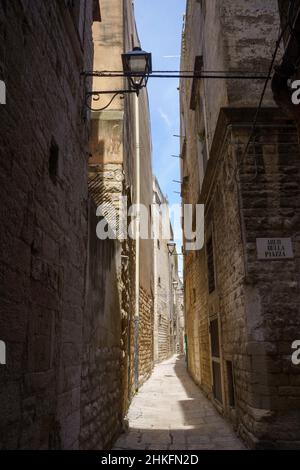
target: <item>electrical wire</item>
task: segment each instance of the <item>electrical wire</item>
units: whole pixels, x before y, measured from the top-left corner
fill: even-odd
[[[262,74],[266,75],[267,71],[261,72],[263,71],[243,70],[238,69],[236,70],[206,70],[202,69],[200,73],[221,74],[230,74],[234,73],[245,74]],[[182,73],[195,74],[195,70],[154,70],[151,72],[155,74],[158,73],[171,73],[178,74]],[[100,71],[88,71],[83,73],[86,74],[92,74],[90,75],[99,74],[105,74],[109,73],[114,74],[121,74],[125,76],[125,74],[123,70],[104,70]],[[131,74],[129,74],[127,72],[126,76]],[[132,74],[135,75],[137,74]]]
[[[176,78],[180,79],[184,78],[191,79],[228,79],[251,80],[266,80],[268,77],[259,73],[260,74],[255,74],[247,75],[242,73],[238,74],[233,74],[236,72],[231,72],[228,74],[221,74],[205,72],[198,73],[172,72],[173,73],[163,72],[165,73],[151,72],[148,78]],[[95,71],[93,72],[85,72],[85,76],[91,76],[101,78],[113,78],[122,77],[127,78],[131,76],[141,77],[145,75],[141,74],[130,74],[122,72],[115,72]]]

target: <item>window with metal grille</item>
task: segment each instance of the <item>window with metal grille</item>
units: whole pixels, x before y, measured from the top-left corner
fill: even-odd
[[[209,293],[212,293],[215,289],[215,279],[214,262],[213,241],[211,236],[206,245],[207,266],[208,276],[208,289]]]

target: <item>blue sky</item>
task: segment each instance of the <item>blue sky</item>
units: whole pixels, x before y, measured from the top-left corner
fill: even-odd
[[[170,204],[180,203],[180,195],[173,192],[180,191],[180,185],[172,182],[172,180],[180,180],[179,159],[170,157],[172,154],[179,155],[180,151],[178,138],[172,136],[179,133],[179,93],[177,89],[179,84],[177,79],[168,79],[150,78],[147,86],[149,95],[153,146],[153,171],[159,181],[162,191],[168,198]],[[186,5],[186,0],[135,0],[135,14],[139,37],[143,49],[152,53],[153,70],[179,70],[180,58],[182,23]]]

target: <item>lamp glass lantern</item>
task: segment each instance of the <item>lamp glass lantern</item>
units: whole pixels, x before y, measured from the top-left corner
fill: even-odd
[[[124,73],[127,77],[132,88],[138,93],[140,89],[146,86],[149,76],[152,72],[152,54],[144,51],[139,47],[135,47],[132,51],[122,54],[122,58],[123,68]]]
[[[170,257],[171,256],[174,254],[176,246],[176,243],[173,241],[169,241],[167,244],[168,249]]]

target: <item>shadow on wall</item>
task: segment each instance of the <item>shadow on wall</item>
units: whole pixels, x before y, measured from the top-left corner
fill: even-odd
[[[96,231],[97,220],[96,215],[96,205],[90,200],[89,217],[89,232],[87,278],[85,318],[84,319],[84,337],[81,403],[81,429],[80,448],[85,449],[103,449],[108,447],[120,433],[122,428],[122,376],[120,372],[122,367],[121,340],[121,317],[118,287],[118,275],[116,263],[116,252],[117,248],[114,240],[101,240],[97,238]]]

